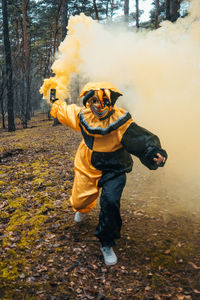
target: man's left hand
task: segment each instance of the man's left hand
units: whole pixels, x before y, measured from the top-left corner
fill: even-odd
[[[160,153],[155,154],[158,156],[153,159],[156,163],[158,165],[160,165],[162,162],[164,164],[166,160],[165,156],[164,158]]]

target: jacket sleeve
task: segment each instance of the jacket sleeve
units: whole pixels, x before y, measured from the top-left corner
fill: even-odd
[[[60,123],[64,124],[77,131],[80,131],[79,122],[79,115],[81,108],[74,104],[69,105],[68,106],[66,102],[61,100],[58,100],[53,103],[53,104],[50,112],[51,116],[58,119]]]
[[[125,149],[130,153],[138,157],[143,164],[147,167],[152,170],[156,170],[159,166],[160,167],[164,166],[164,163],[157,165],[153,158],[155,158],[157,153],[159,153],[167,159],[167,154],[165,150],[161,148],[161,146],[160,141],[158,137],[147,130],[139,126],[136,123],[132,122],[124,134],[122,138],[121,142]]]

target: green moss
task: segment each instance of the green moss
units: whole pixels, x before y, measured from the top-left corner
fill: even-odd
[[[16,261],[15,264],[12,260],[8,260],[10,261],[5,263],[0,263],[0,277],[9,281],[11,281],[17,278],[19,275],[18,269],[16,265]]]
[[[0,214],[1,218],[9,218],[9,214],[6,210],[3,210],[3,212],[2,210]]]
[[[3,169],[8,170],[12,168],[11,166],[3,165],[1,165],[1,169]]]
[[[22,208],[22,206],[23,206],[27,203],[27,199],[22,197],[18,197],[13,200],[9,201],[8,205],[10,206],[8,207],[17,208]]]
[[[27,264],[27,260],[22,257],[20,257],[13,251],[9,251],[9,259],[5,260],[5,261],[0,263],[0,277],[6,280],[7,282],[12,281],[18,278],[20,274]]]
[[[38,161],[40,160],[37,161],[33,163],[32,164],[31,166],[36,170],[38,169],[36,168],[47,167],[48,166],[48,162],[46,161]]]
[[[9,199],[8,200],[12,198],[13,197],[13,193],[11,192],[5,192],[7,193],[2,193],[2,197],[5,199]]]
[[[48,193],[53,192],[57,192],[58,191],[58,187],[56,186],[48,186],[46,189],[47,194]]]
[[[40,166],[41,165],[39,161],[37,161],[33,163],[30,165],[34,168],[36,168]]]
[[[7,233],[12,232],[18,229],[21,231],[21,226],[26,222],[29,217],[29,213],[25,212],[21,212],[18,208],[13,214],[11,218],[10,219],[8,226],[6,229],[6,231]],[[4,246],[6,246],[8,242],[8,238],[4,238],[3,241]]]
[[[32,182],[32,184],[37,185],[41,185],[45,180],[42,178],[35,178]]]
[[[6,207],[7,211],[10,208],[16,208],[16,210],[11,214],[9,222],[6,231],[8,234],[8,236],[4,237],[3,242],[4,248],[10,244],[10,239],[9,239],[14,231],[18,230],[20,239],[16,242],[18,249],[22,249],[33,244],[38,234],[46,220],[47,217],[43,213],[52,208],[54,208],[54,206],[47,196],[41,192],[37,192],[34,198],[35,203],[40,205],[38,209],[34,209],[32,204],[30,208],[28,206],[27,208],[28,200],[22,197],[18,197],[13,200],[9,201]]]
[[[23,150],[27,149],[27,145],[23,143],[19,142],[16,142],[12,143],[12,148],[17,149],[23,149]]]
[[[45,177],[49,175],[49,172],[47,171],[42,171],[40,174],[41,177]]]
[[[12,188],[14,189],[10,189],[10,192],[13,194],[16,192],[17,188]]]
[[[29,223],[30,225],[34,225],[34,228],[35,232],[39,230],[42,223],[44,223],[44,221],[45,221],[47,217],[43,215],[37,214],[36,215],[29,219]],[[28,235],[30,233],[29,231]]]
[[[73,184],[69,181],[67,180],[63,182],[65,183],[63,184],[69,185]]]
[[[23,167],[24,168],[29,166],[29,164],[25,162],[23,163],[18,163],[17,167],[18,166],[19,167]]]

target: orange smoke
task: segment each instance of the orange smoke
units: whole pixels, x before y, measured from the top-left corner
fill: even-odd
[[[91,24],[95,23],[91,18],[87,17],[83,14],[80,14],[80,16],[75,16],[70,18],[68,28],[68,34],[64,41],[60,45],[56,57],[54,64],[52,66],[52,70],[55,76],[45,80],[41,88],[40,87],[40,92],[45,99],[49,99],[49,92],[51,88],[56,88],[56,94],[58,98],[63,100],[69,96],[69,92],[68,88],[70,81],[71,76],[75,73],[81,72],[79,68],[81,63],[80,48],[85,46],[87,43],[87,35]]]
[[[55,77],[45,80],[40,92],[47,98],[49,89],[57,87],[57,98],[63,99],[67,97],[69,92],[68,88],[71,76],[75,73],[81,73],[91,81],[106,81],[110,82],[122,91],[123,95],[118,102],[131,112],[136,122],[159,135],[163,146],[168,152],[169,158],[165,168],[157,173],[165,173],[167,178],[166,185],[170,188],[175,183],[179,183],[181,195],[187,194],[186,190],[190,190],[190,197],[192,192],[199,193],[200,165],[200,146],[199,133],[200,123],[199,119],[200,113],[200,33],[200,0],[193,0],[190,5],[188,16],[179,20],[175,23],[164,21],[159,29],[152,31],[135,33],[122,28],[112,28],[98,23],[82,14],[70,18],[67,37],[61,44],[55,61],[52,67]],[[169,185],[170,179],[173,184]]]

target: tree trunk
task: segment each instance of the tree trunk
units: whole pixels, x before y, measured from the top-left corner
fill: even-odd
[[[15,131],[14,114],[13,106],[14,106],[13,88],[12,69],[11,50],[9,36],[8,19],[7,4],[7,0],[2,0],[3,21],[3,26],[4,46],[5,53],[6,69],[6,81],[7,93],[7,97],[8,121],[8,132]]]
[[[64,0],[60,0],[57,11],[56,18],[55,28],[54,37],[54,41],[53,52],[53,56],[55,55],[56,49],[57,40],[58,30],[58,24],[59,16],[62,4],[62,1]]]
[[[114,9],[114,0],[111,0],[111,20],[113,15]]]
[[[97,10],[96,0],[93,0],[93,5],[95,13],[96,20],[99,20],[98,9]]]
[[[2,127],[3,129],[7,128],[5,126],[5,118],[4,103],[3,97],[4,91],[3,82],[2,80],[0,95],[0,105],[1,109],[2,123]]]
[[[24,76],[25,77],[23,73],[21,75],[20,85],[19,89],[20,91],[19,95],[20,94],[21,105],[20,112],[21,112],[20,117],[23,128],[27,128],[26,113],[26,109],[25,111],[26,106],[25,95],[26,94],[25,91],[25,80]]]
[[[156,0],[156,4],[155,2],[156,6],[155,15],[155,29],[157,29],[159,25],[158,17],[159,15],[159,0]]]
[[[166,0],[166,20],[167,20],[171,21],[170,8],[170,4],[171,0]]]
[[[136,27],[139,28],[139,0],[136,0]]]
[[[68,0],[63,0],[62,3],[62,40],[64,40],[67,34],[68,17]]]
[[[4,107],[3,96],[0,100],[1,105],[1,109],[2,123],[2,128],[5,129],[6,128],[5,123],[5,114]]]
[[[175,22],[180,16],[179,9],[180,11],[180,0],[166,0],[166,19],[172,22]]]
[[[51,59],[51,55],[52,51],[51,46],[52,48],[51,42],[49,47],[49,45],[46,45],[46,54],[44,60],[43,71],[44,69],[43,76],[45,78],[46,78],[50,76],[50,72],[49,67]]]
[[[29,119],[30,121],[30,47],[28,39],[27,28],[27,14],[28,4],[29,0],[22,0],[22,12],[23,20],[22,18],[23,30],[23,43],[24,49],[25,63],[25,85],[26,89],[25,108],[25,112],[24,125],[23,123],[24,128],[27,128],[28,122]]]
[[[129,0],[124,0],[124,19],[127,24],[129,20]]]
[[[109,2],[111,0],[107,0],[106,5],[106,18],[108,18],[108,14]]]
[[[180,16],[179,9],[180,11],[180,0],[172,0],[172,5],[171,20],[173,22],[175,22]]]
[[[3,70],[3,68],[1,72],[1,76],[2,80],[1,78],[0,93],[0,105],[1,109],[2,123],[2,127],[3,129],[7,128],[5,126],[5,116],[4,105],[4,101],[3,97],[5,90],[5,75]]]
[[[19,55],[20,49],[20,41],[19,26],[19,18],[20,17],[16,18],[16,51],[17,55],[15,56],[20,56]],[[18,66],[19,57],[17,60],[17,57],[16,57],[17,61],[17,68],[19,65]]]

